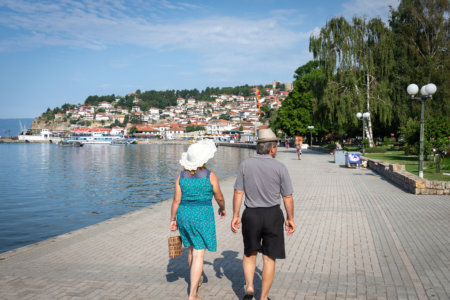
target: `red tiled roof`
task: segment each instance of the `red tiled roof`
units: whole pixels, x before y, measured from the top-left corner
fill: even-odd
[[[158,132],[160,131],[156,129],[149,125],[135,125],[136,128],[138,132]]]
[[[78,128],[72,131],[75,133],[80,132],[109,132],[112,130],[108,128],[96,127],[91,128],[87,127],[81,127],[83,128]]]

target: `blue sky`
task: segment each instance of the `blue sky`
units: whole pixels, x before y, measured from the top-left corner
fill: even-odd
[[[313,58],[308,49],[310,35],[320,29],[332,17],[343,16],[349,19],[354,16],[379,17],[386,21],[389,15],[389,5],[397,8],[399,0],[328,0],[322,1],[276,0],[180,1],[172,0],[80,0],[42,1],[28,0],[0,0],[0,118],[29,118],[39,116],[48,108],[59,107],[65,103],[80,104],[90,95],[124,95],[137,90],[196,89],[254,84],[268,84],[275,80],[291,83],[295,69]]]

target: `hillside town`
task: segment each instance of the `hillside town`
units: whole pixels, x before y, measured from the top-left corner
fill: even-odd
[[[273,88],[267,88],[263,91],[266,96],[260,96],[260,91],[256,88],[252,88],[252,95],[247,97],[225,94],[211,95],[211,101],[202,101],[192,98],[178,98],[176,106],[169,106],[164,109],[152,107],[144,112],[139,105],[140,100],[138,94],[132,93],[128,95],[134,97],[133,104],[131,111],[116,104],[122,99],[118,96],[114,102],[101,101],[97,106],[89,105],[82,105],[69,110],[64,113],[55,113],[55,122],[71,121],[70,131],[73,135],[100,131],[106,134],[116,135],[114,134],[131,135],[142,140],[157,139],[174,140],[196,138],[208,136],[220,141],[235,142],[252,142],[254,138],[254,132],[259,128],[266,125],[260,121],[261,108],[265,106],[273,111],[279,109],[292,88],[292,84],[284,84],[285,90],[276,89],[278,81],[273,81]],[[81,126],[79,120],[88,121],[89,126]],[[129,120],[123,128],[114,124],[124,124],[125,120]]]

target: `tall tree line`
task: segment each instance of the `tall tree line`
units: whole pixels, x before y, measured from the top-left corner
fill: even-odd
[[[295,75],[294,90],[271,126],[292,135],[306,131],[307,125],[315,125],[315,134],[325,134],[332,131],[338,131],[351,135],[357,133],[360,125],[355,115],[359,112],[370,112],[370,117],[367,121],[366,134],[372,147],[374,142],[374,136],[387,136],[391,133],[398,133],[401,127],[411,120],[416,121],[420,115],[420,105],[409,98],[406,88],[409,83],[415,83],[421,86],[431,82],[438,86],[438,91],[426,105],[427,120],[440,117],[448,120],[450,116],[449,85],[449,30],[448,26],[449,2],[445,0],[403,0],[396,10],[392,9],[388,27],[378,18],[367,20],[363,18],[354,17],[351,22],[342,17],[333,18],[327,22],[318,35],[310,37],[310,49],[314,57],[314,64],[309,63],[298,69]],[[300,123],[290,118],[300,112],[304,121]],[[309,91],[314,96],[305,98]],[[293,130],[297,125],[304,128]],[[305,89],[305,80],[310,83]],[[306,118],[305,109],[310,113]]]

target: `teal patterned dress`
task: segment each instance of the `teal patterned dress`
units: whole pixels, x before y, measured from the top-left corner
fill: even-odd
[[[188,247],[193,246],[196,250],[207,249],[212,252],[216,251],[216,234],[214,214],[212,205],[213,189],[209,177],[211,172],[208,169],[198,170],[193,176],[187,172],[182,171],[180,175],[180,185],[182,193],[181,201],[177,213],[177,224],[184,247]]]

